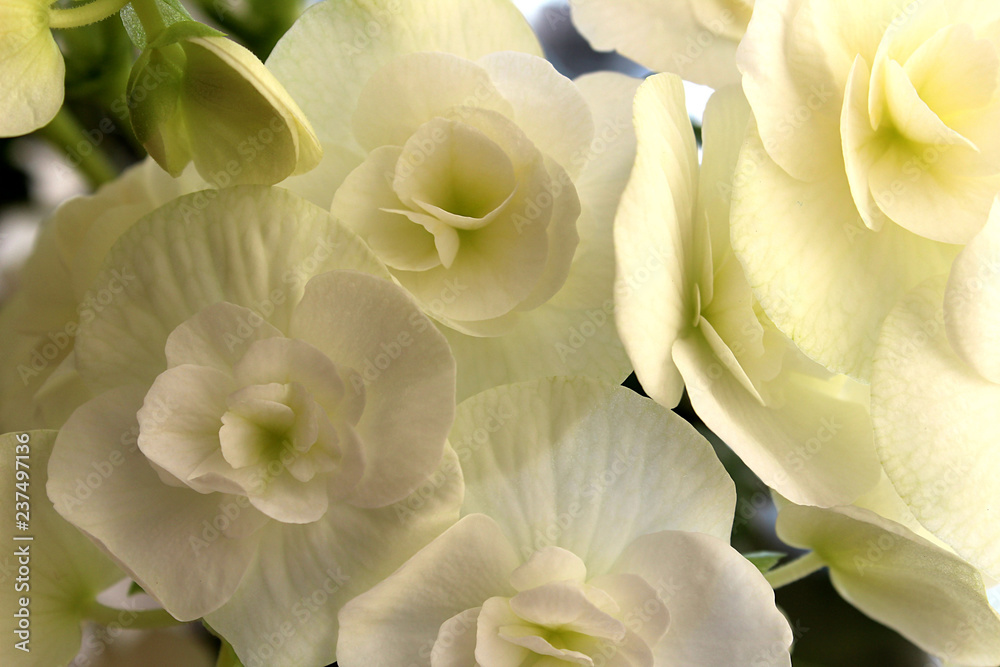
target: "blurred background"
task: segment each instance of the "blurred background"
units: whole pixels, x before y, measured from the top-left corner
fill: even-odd
[[[124,116],[116,114],[133,57],[132,46],[117,18],[77,30],[57,31],[67,63],[66,103],[87,138],[70,140],[50,127],[23,138],[0,139],[0,304],[17,286],[17,270],[30,251],[39,225],[58,204],[70,197],[92,191],[96,174],[109,177],[144,156]],[[793,659],[794,667],[930,667],[937,664],[894,632],[865,617],[838,597],[824,571],[776,591],[777,602],[789,619],[796,641]],[[536,30],[552,64],[569,78],[597,70],[615,70],[641,78],[649,72],[615,53],[595,53],[573,27],[567,3],[539,0],[514,0]],[[741,552],[768,551],[792,552],[773,533],[775,514],[767,488],[739,461],[725,445],[706,430],[685,401],[676,410],[707,434],[736,483],[739,495],[732,545]],[[264,58],[294,17],[282,0],[190,0],[183,3],[199,18],[222,29]],[[703,110],[712,90],[706,87],[686,83],[688,107],[694,127],[699,130]],[[148,650],[138,651],[120,663],[154,667],[158,664]],[[73,166],[87,160],[89,179]],[[634,376],[625,383],[641,393]]]

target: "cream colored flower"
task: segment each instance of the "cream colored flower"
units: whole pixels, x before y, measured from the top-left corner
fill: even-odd
[[[499,387],[462,403],[450,439],[462,463],[467,485],[462,519],[375,588],[350,602],[342,612],[338,662],[345,667],[480,665],[512,667],[528,664],[655,667],[686,665],[712,667],[789,665],[790,627],[774,606],[773,594],[756,568],[727,545],[735,499],[732,484],[706,441],[673,413],[626,389],[590,380],[556,379]],[[657,496],[652,506],[638,490]]]
[[[878,482],[880,467],[874,450],[867,387],[847,377],[835,375],[809,359],[764,315],[729,244],[729,190],[749,111],[738,88],[720,91],[709,101],[703,126],[704,160],[699,170],[695,142],[685,108],[681,80],[667,73],[648,79],[635,98],[635,119],[638,142],[638,157],[615,220],[615,248],[617,259],[616,314],[621,334],[644,389],[663,406],[675,407],[685,389],[697,414],[769,485],[796,502],[823,506],[848,504]]]
[[[283,190],[258,186],[241,186],[179,197],[140,220],[108,251],[95,284],[104,284],[116,270],[132,276],[117,296],[81,325],[74,350],[75,369],[95,396],[76,409],[60,430],[49,468],[48,492],[58,512],[101,544],[171,614],[184,621],[205,617],[247,663],[255,656],[270,665],[326,664],[334,659],[337,611],[344,602],[377,582],[456,520],[462,485],[459,469],[445,442],[454,413],[455,364],[443,337],[360,241],[324,211]],[[266,639],[290,618],[298,602],[322,589],[324,603],[296,621],[294,639],[274,646]],[[433,474],[434,497],[420,496],[416,512],[408,497]],[[86,473],[99,468],[107,472],[93,479]]]
[[[867,381],[879,326],[899,298],[927,278],[947,272],[959,244],[967,243],[983,226],[1000,182],[1000,41],[994,28],[1000,16],[995,3],[938,0],[910,3],[899,0],[759,0],[737,57],[755,119],[735,177],[732,241],[766,313],[808,354],[833,370]]]
[[[101,187],[95,194],[66,201],[42,226],[36,246],[21,275],[20,288],[0,313],[0,327],[6,344],[0,354],[0,429],[29,428],[58,428],[75,408],[92,396],[76,372],[73,351],[80,326],[94,319],[99,310],[111,304],[131,279],[120,272],[109,276],[107,282],[95,286],[104,259],[117,239],[140,218],[178,196],[204,188],[206,184],[189,170],[180,179],[172,179],[150,159],[125,171],[118,179]],[[208,192],[201,196],[206,202],[213,194]]]
[[[315,172],[283,184],[321,205],[331,205],[334,215],[366,240],[393,275],[441,325],[459,361],[460,397],[503,382],[557,374],[586,374],[620,381],[628,366],[611,320],[613,259],[610,252],[611,220],[635,149],[627,106],[639,81],[608,72],[569,82],[541,58],[541,49],[522,15],[506,0],[471,3],[455,0],[376,2],[323,2],[307,11],[276,47],[267,64],[308,114],[324,146],[325,158]]]

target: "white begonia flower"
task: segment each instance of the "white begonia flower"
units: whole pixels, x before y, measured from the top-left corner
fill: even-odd
[[[457,462],[444,443],[454,415],[454,361],[442,336],[405,292],[387,280],[387,274],[363,243],[322,210],[285,191],[254,185],[180,197],[140,220],[109,252],[95,285],[126,269],[134,276],[119,296],[80,328],[75,349],[76,368],[96,397],[78,408],[61,429],[49,467],[48,492],[59,512],[98,542],[169,612],[183,621],[202,617],[233,645],[246,665],[324,665],[334,659],[337,611],[344,602],[381,579],[458,518],[462,484]],[[402,518],[396,505],[432,476],[439,493]],[[96,466],[108,471],[95,483],[84,474]]]
[[[31,431],[0,435],[0,490],[6,502],[0,524],[7,542],[0,560],[0,583],[2,587],[0,602],[5,639],[0,649],[0,660],[6,665],[66,665],[80,650],[83,624],[99,593],[123,577],[122,571],[84,535],[58,515],[44,494],[48,463],[56,431]],[[27,527],[18,527],[16,521],[24,521]],[[28,535],[32,540],[18,540]]]
[[[65,62],[49,28],[49,0],[6,0],[0,4],[0,106],[0,138],[27,134],[49,123],[62,106],[64,95]]]
[[[756,123],[743,150],[735,186],[732,236],[734,245],[765,311],[805,352],[832,370],[868,380],[879,326],[898,300],[926,278],[946,272],[959,244],[966,243],[984,226],[993,197],[1000,186],[1000,39],[995,28],[1000,8],[987,0],[966,2],[885,0],[759,0],[737,57]]]
[[[305,115],[261,61],[251,51],[195,21],[182,21],[169,26],[147,46],[132,69],[128,85],[130,119],[136,135],[156,162],[176,177],[192,161],[202,177],[222,187],[231,184],[274,184],[291,175],[307,172],[317,165],[323,152]]]
[[[342,611],[338,663],[346,667],[483,665],[513,667],[523,664],[649,666],[789,665],[790,627],[774,605],[772,591],[756,568],[727,545],[735,503],[735,489],[707,441],[676,415],[624,388],[589,380],[555,379],[498,387],[461,403],[450,439],[461,461],[467,485],[462,519],[379,585],[350,602]]]
[[[314,172],[282,184],[331,210],[336,217],[366,240],[391,273],[441,326],[458,360],[460,398],[505,382],[555,375],[579,374],[621,381],[629,367],[613,323],[611,222],[635,152],[629,104],[639,81],[608,72],[568,81],[542,59],[540,46],[523,16],[509,0],[377,0],[370,2],[326,1],[308,9],[277,45],[266,63],[311,119],[324,149],[324,159]]]
[[[0,327],[5,343],[0,359],[0,430],[19,428],[59,428],[73,410],[92,396],[75,371],[73,351],[80,326],[117,298],[132,277],[120,271],[109,276],[107,282],[95,286],[103,261],[115,241],[141,217],[180,195],[202,189],[207,185],[190,170],[178,179],[171,178],[150,159],[126,170],[120,177],[98,189],[93,195],[73,198],[62,204],[41,227],[36,245],[21,274],[20,287],[0,313]],[[212,192],[202,194],[206,201]]]
[[[813,551],[808,557],[828,566],[832,584],[843,598],[871,617],[896,630],[922,649],[934,655],[968,666],[993,667],[1000,661],[1000,617],[990,604],[982,573],[941,544],[915,521],[884,476],[879,488],[852,506],[825,509],[781,503],[776,525],[777,534],[786,543]]]
[[[905,296],[886,318],[876,347],[872,375],[872,411],[877,447],[890,479],[919,522],[966,559],[994,578],[1000,578],[1000,530],[995,515],[1000,498],[995,472],[1000,468],[1000,432],[995,415],[1000,395],[1000,347],[1000,317],[1000,203],[996,203],[984,229],[959,253],[946,283],[943,275],[929,280]]]
[[[667,3],[660,0],[570,0],[574,24],[595,49],[601,51],[616,51],[655,71],[675,73],[690,81],[719,88],[739,82],[740,76],[735,60],[737,45],[744,34],[754,6],[754,0],[673,0]]]
[[[881,469],[874,449],[867,388],[844,376],[835,376],[806,357],[763,316],[729,243],[729,186],[749,112],[740,92],[734,86],[715,94],[706,109],[704,128],[704,161],[699,173],[695,140],[685,108],[682,85],[677,75],[665,74],[646,80],[635,99],[635,119],[638,142],[638,156],[614,225],[618,276],[616,292],[618,326],[643,388],[661,405],[675,407],[685,386],[695,411],[767,484],[800,504],[846,505],[877,482]]]

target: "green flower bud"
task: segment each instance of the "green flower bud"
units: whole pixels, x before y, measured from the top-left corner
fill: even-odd
[[[191,160],[203,178],[220,187],[232,184],[273,184],[317,166],[322,149],[303,113],[275,78],[251,52],[206,26],[190,20],[171,25],[143,51],[133,68],[128,85],[128,97],[134,131],[151,156],[170,174],[177,176]]]

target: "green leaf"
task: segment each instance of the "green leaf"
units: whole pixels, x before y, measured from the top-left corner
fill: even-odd
[[[772,551],[759,551],[746,554],[743,554],[746,559],[756,566],[761,573],[766,573],[772,569],[780,561],[788,555],[787,553]]]

